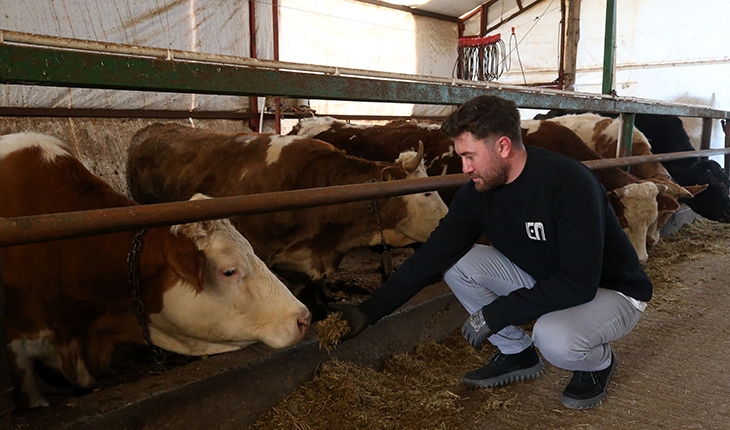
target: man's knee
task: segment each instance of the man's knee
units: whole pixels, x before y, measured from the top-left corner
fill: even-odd
[[[581,339],[574,330],[571,329],[571,325],[563,321],[558,321],[540,318],[535,322],[532,335],[534,343],[546,360],[557,367],[566,368],[568,363],[584,360],[591,350],[591,347],[586,339]]]
[[[464,276],[462,272],[454,265],[444,272],[443,279],[448,285],[452,285],[457,282],[463,282]]]

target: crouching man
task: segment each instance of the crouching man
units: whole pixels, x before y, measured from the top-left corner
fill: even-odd
[[[336,305],[352,328],[347,338],[352,338],[405,303],[439,274],[444,273],[444,279],[470,315],[461,330],[466,340],[478,350],[486,340],[496,346],[499,351],[485,366],[467,373],[462,380],[466,384],[479,387],[493,387],[539,376],[544,365],[537,351],[554,366],[572,371],[574,375],[559,399],[567,408],[592,409],[603,401],[618,361],[609,344],[623,337],[635,326],[652,294],[652,285],[610,205],[606,191],[588,168],[578,161],[535,147],[526,147],[522,144],[519,112],[514,102],[484,94],[464,103],[443,122],[442,131],[454,140],[455,150],[462,159],[463,171],[473,178],[454,197],[448,212],[426,242],[369,299],[358,305]],[[535,321],[531,336],[517,326]],[[474,244],[483,233],[490,239],[491,246]]]

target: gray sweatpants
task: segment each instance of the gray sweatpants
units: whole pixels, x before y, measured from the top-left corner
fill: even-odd
[[[595,371],[607,368],[610,363],[610,343],[622,337],[630,331],[639,320],[641,313],[626,297],[612,290],[599,288],[596,296],[592,301],[573,307],[544,314],[535,321],[532,332],[535,345],[547,361],[557,367],[573,371]],[[496,299],[520,288],[532,288],[535,280],[491,246],[476,245],[444,274],[444,279],[470,315]],[[524,330],[515,326],[508,326],[487,339],[504,354],[515,354],[527,348],[534,341]]]

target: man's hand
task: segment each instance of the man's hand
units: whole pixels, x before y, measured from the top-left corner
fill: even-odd
[[[470,343],[475,349],[479,351],[482,349],[482,345],[487,338],[493,334],[491,330],[486,323],[483,313],[483,309],[480,309],[475,312],[467,319],[462,328],[462,334],[466,341]]]
[[[348,322],[351,330],[341,338],[343,340],[347,340],[356,336],[366,329],[371,323],[370,318],[360,309],[358,305],[352,304],[333,304],[329,305],[329,308],[334,311],[342,312],[342,319]]]

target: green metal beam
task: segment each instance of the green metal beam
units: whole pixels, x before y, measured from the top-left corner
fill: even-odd
[[[615,52],[616,14],[616,0],[606,0],[606,20],[605,25],[604,48],[603,73],[602,94],[610,94],[613,92],[615,56]]]
[[[632,149],[634,126],[635,118],[635,114],[631,113],[623,113],[619,116],[621,128],[619,136],[620,136],[618,153],[617,157],[627,157],[632,155]]]
[[[487,88],[483,85],[458,85],[364,77],[353,77],[229,65],[216,63],[170,60],[155,58],[21,45],[0,44],[0,84],[24,84],[66,87],[247,96],[263,96],[339,100],[379,102],[456,105],[482,94],[492,94],[515,101],[520,107],[549,109],[556,108],[587,111],[653,113],[716,118],[728,118],[730,113],[696,106],[662,106],[655,103],[592,96],[566,97],[529,88],[524,92],[511,89]]]

